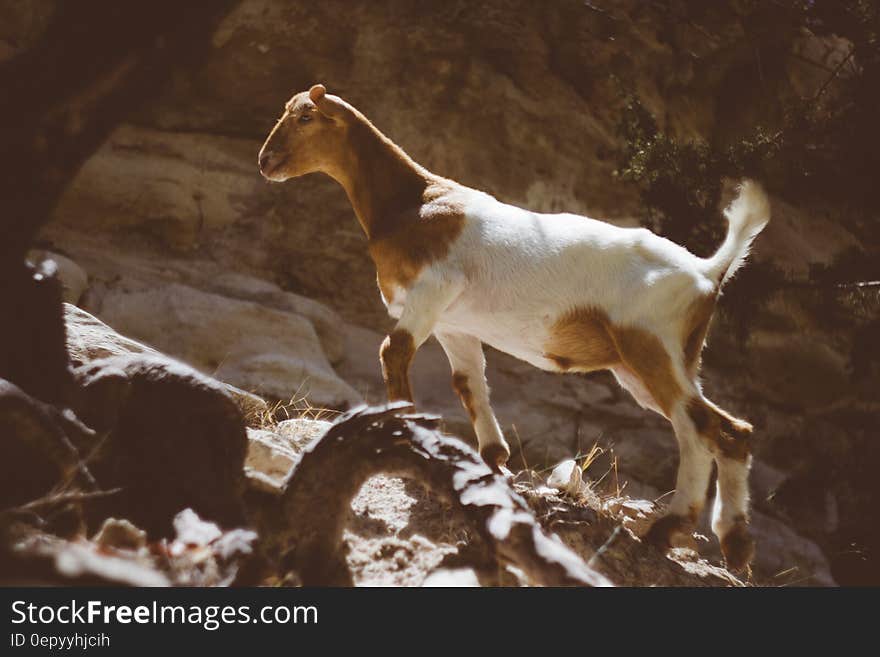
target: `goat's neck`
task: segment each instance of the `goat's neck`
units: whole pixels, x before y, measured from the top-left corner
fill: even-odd
[[[421,205],[425,191],[433,176],[368,122],[364,121],[350,127],[349,149],[336,171],[332,174],[345,189],[355,212],[368,238],[377,239],[399,227],[410,218],[418,217],[417,213],[407,212]]]

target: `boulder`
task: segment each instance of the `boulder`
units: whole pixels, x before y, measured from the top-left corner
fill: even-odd
[[[249,482],[255,489],[278,495],[282,493],[289,479],[298,457],[309,443],[319,439],[332,424],[326,421],[298,418],[280,422],[270,429],[258,429],[248,428],[248,451],[245,467],[245,474]]]
[[[282,438],[272,431],[255,429],[247,428],[248,448],[244,471],[249,485],[257,490],[273,494],[280,495],[284,489],[297,459],[297,452],[288,441]]]
[[[306,398],[313,404],[344,408],[361,402],[361,396],[336,374],[325,353],[312,323],[303,316],[270,308],[255,302],[240,300],[209,293],[184,285],[173,283],[142,290],[113,289],[103,296],[100,315],[120,331],[148,343],[189,363],[205,373],[261,395],[283,400]]]
[[[753,377],[754,388],[767,400],[779,404],[790,404],[814,411],[818,408],[829,405],[852,394],[848,371],[849,358],[833,348],[826,337],[801,333],[794,335],[781,335],[763,331],[753,331],[748,363]]]
[[[75,367],[83,365],[102,358],[128,354],[143,354],[156,357],[162,356],[159,351],[122,335],[87,312],[69,304],[65,304],[64,311],[66,330],[67,349],[71,363]],[[268,411],[267,403],[256,395],[227,384],[223,384],[236,402],[247,420],[254,418]]]
[[[329,428],[333,422],[318,419],[300,418],[286,420],[278,423],[274,430],[276,434],[280,436],[296,447],[297,450],[302,451],[307,445],[321,437]]]
[[[241,498],[244,486],[243,470],[247,446],[245,426],[241,412],[223,385],[176,361],[147,354],[126,354],[95,360],[76,369],[74,374],[80,389],[76,412],[100,435],[90,447],[90,469],[103,489],[120,488],[116,494],[95,500],[87,508],[89,522],[96,526],[108,516],[125,518],[144,529],[153,537],[170,535],[172,518],[182,509],[190,506],[203,517],[227,527],[240,524],[245,520]]]
[[[64,255],[45,250],[35,249],[28,252],[27,260],[37,266],[46,261],[54,262],[62,288],[62,296],[64,303],[77,304],[88,286],[88,275],[75,261]]]

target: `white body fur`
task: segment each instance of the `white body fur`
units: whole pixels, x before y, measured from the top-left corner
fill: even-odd
[[[543,355],[550,327],[558,317],[574,307],[588,305],[603,309],[614,323],[643,326],[661,337],[670,332],[669,347],[676,348],[684,312],[696,292],[710,292],[717,284],[706,275],[711,266],[682,247],[643,228],[624,228],[574,214],[540,214],[505,204],[484,193],[464,188],[459,191],[466,211],[465,227],[445,260],[427,266],[415,286],[435,288],[448,303],[436,319],[437,332],[464,332],[479,338],[483,342],[543,369],[558,370],[558,366]],[[407,290],[398,288],[392,301],[385,300],[390,314],[399,319],[407,298]]]

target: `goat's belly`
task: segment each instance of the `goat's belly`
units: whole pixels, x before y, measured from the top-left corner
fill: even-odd
[[[542,369],[554,371],[559,371],[557,364],[546,356],[545,348],[549,335],[546,323],[540,315],[532,317],[524,316],[514,313],[494,313],[482,315],[478,314],[444,316],[438,325],[438,332],[464,333],[478,338],[483,343]]]

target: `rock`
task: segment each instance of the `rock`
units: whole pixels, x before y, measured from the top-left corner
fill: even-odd
[[[718,143],[741,128],[776,124],[779,98],[788,98],[794,87],[809,97],[848,50],[843,38],[789,35],[794,52],[818,59],[818,66],[787,57],[786,69],[768,78],[760,96],[745,97],[738,112],[727,112],[729,88],[743,95],[745,84],[725,84],[753,56],[742,12],[716,7],[711,36],[667,25],[668,13],[626,1],[601,16],[574,2],[544,10],[497,2],[456,11],[440,6],[423,9],[417,18],[406,9],[392,28],[383,12],[368,2],[346,7],[343,15],[337,3],[304,2],[268,8],[262,0],[243,0],[216,27],[211,54],[193,68],[177,70],[174,81],[143,106],[131,124],[120,125],[81,170],[54,212],[56,226],[74,227],[82,233],[95,231],[142,248],[146,239],[182,254],[205,253],[240,272],[286,281],[284,285],[341,309],[352,319],[377,329],[385,321],[369,259],[343,192],[326,178],[312,177],[287,185],[267,185],[256,171],[255,154],[287,97],[320,79],[359,108],[418,161],[441,174],[536,210],[577,212],[632,223],[644,212],[636,202],[637,190],[613,175],[621,146],[617,133],[623,95],[615,80],[623,80],[666,129],[679,136]],[[783,263],[804,273],[818,250],[823,261],[849,238],[812,211],[809,222],[774,220],[755,248],[760,257],[766,241],[778,246]],[[330,26],[352,35],[345,39],[328,38]],[[400,52],[419,52],[418,59],[400,58]],[[290,45],[312,43],[307,53]],[[404,76],[410,83],[403,89],[396,82]]]
[[[46,403],[64,407],[72,384],[64,342],[65,327],[62,312],[62,291],[55,263],[50,260],[34,265],[25,261],[17,262],[3,262],[0,255],[0,300],[5,321],[0,322],[0,378],[12,382],[27,394]]]
[[[802,98],[813,98],[823,86],[832,82],[839,82],[840,80],[830,80],[826,71],[839,69],[839,78],[846,79],[851,73],[856,64],[852,62],[850,71],[842,67],[852,51],[852,42],[836,35],[818,36],[805,32],[793,41],[792,48],[792,57],[787,58],[788,75],[795,93]],[[835,84],[825,90],[829,97],[835,90]]]
[[[138,550],[146,546],[147,537],[145,532],[127,520],[115,518],[107,518],[103,523],[93,539],[94,543],[104,548]]]
[[[162,564],[169,572],[170,577],[176,586],[227,586],[233,584],[251,560],[258,534],[250,530],[238,528],[222,531],[215,523],[205,521],[191,509],[183,509],[174,519],[175,538],[162,544],[168,559],[167,564]]]
[[[282,493],[288,481],[294,466],[298,460],[298,456],[309,443],[320,438],[333,423],[325,421],[298,418],[280,422],[270,430],[247,429],[249,446],[245,467],[245,473],[251,485],[257,489],[277,495]]]
[[[203,285],[216,293],[242,300],[251,301],[270,308],[301,316],[311,322],[320,341],[322,349],[330,362],[336,364],[344,355],[344,339],[340,326],[342,321],[338,314],[323,304],[303,296],[287,292],[269,281],[232,272],[225,272],[214,277],[211,284]]]
[[[119,291],[108,292],[103,299],[101,315],[118,330],[149,343],[180,358],[201,370],[238,387],[281,400],[308,398],[312,404],[342,407],[359,403],[362,397],[337,376],[325,354],[312,324],[304,317],[272,309],[253,302],[242,301],[203,292],[189,286],[171,284],[147,290],[127,292]]]
[[[332,423],[328,421],[298,418],[279,422],[275,428],[275,432],[293,443],[299,451],[301,450],[311,442],[319,438],[328,430]]]
[[[58,0],[35,0],[30,2],[6,2],[0,3],[0,64],[5,62],[35,46],[50,24],[59,4]]]
[[[71,363],[75,367],[106,357],[125,354],[138,353],[160,356],[159,351],[124,336],[82,309],[70,304],[65,304],[64,309],[67,334],[67,349]]]
[[[2,445],[3,457],[0,461],[0,507],[6,509],[30,502],[49,494],[65,477],[89,490],[93,487],[94,481],[87,467],[83,465],[77,447],[93,438],[93,432],[83,426],[70,411],[62,411],[30,396],[10,382],[0,379],[0,445]]]
[[[232,227],[242,210],[237,200],[253,195],[259,180],[252,157],[244,157],[252,147],[247,140],[192,134],[173,135],[130,125],[122,125],[114,131],[99,156],[89,159],[64,194],[56,211],[58,217],[80,217],[79,225],[86,221],[100,231],[127,231],[137,227],[144,228],[178,254],[196,248],[216,230]],[[135,179],[139,182],[135,187],[129,181]]]
[[[828,559],[817,542],[800,534],[786,522],[758,508],[757,500],[751,513],[750,530],[756,544],[755,558],[752,564],[754,580],[758,585],[775,586],[789,585],[820,586],[836,586]],[[703,536],[707,542],[701,542],[700,552],[714,560],[721,561],[720,547],[711,530],[710,523],[713,500],[710,499],[698,526],[698,536]]]
[[[289,441],[271,431],[247,428],[248,448],[244,471],[249,483],[256,489],[278,495],[282,493],[296,461],[297,451],[291,446]]]
[[[144,354],[126,354],[95,360],[76,369],[75,376],[81,391],[76,409],[89,425],[103,434],[90,463],[98,482],[105,488],[121,487],[119,494],[93,501],[87,508],[90,522],[96,524],[108,516],[123,517],[143,528],[152,536],[168,535],[174,515],[183,508],[192,507],[201,515],[224,526],[240,524],[244,518],[241,499],[244,483],[243,469],[247,447],[247,439],[242,414],[223,385],[176,361]]]
[[[150,564],[126,556],[108,555],[90,543],[51,541],[41,546],[44,556],[54,559],[54,565],[58,575],[68,584],[113,584],[117,586],[152,587],[170,586],[171,582],[165,575],[157,570]]]
[[[214,523],[204,521],[191,509],[184,509],[174,517],[173,524],[176,535],[175,542],[187,547],[192,546],[206,546],[222,536],[220,528]]]
[[[476,573],[472,568],[464,568],[450,569],[442,568],[436,570],[427,576],[421,586],[426,587],[479,587],[480,583]]]
[[[780,403],[797,403],[811,409],[830,404],[850,393],[850,382],[846,370],[849,359],[836,351],[821,338],[808,335],[777,335],[754,331],[749,362],[756,386],[767,399]]]
[[[762,574],[762,582],[768,585],[794,585],[837,586],[831,571],[828,560],[817,543],[800,535],[793,529],[779,520],[762,513],[753,512],[751,522],[751,528],[756,544],[756,556],[753,568]]]
[[[67,349],[71,362],[75,366],[80,366],[105,357],[135,353],[160,357],[161,353],[154,349],[122,335],[90,314],[75,306],[65,304],[64,311],[66,330]],[[225,383],[226,388],[238,405],[246,419],[252,419],[269,410],[266,402],[257,396]]]
[[[103,300],[106,294],[116,292],[139,292],[173,283],[178,283],[221,296],[256,303],[282,312],[300,315],[312,323],[329,360],[334,363],[342,357],[344,345],[343,322],[339,315],[327,306],[304,296],[284,290],[272,281],[237,272],[215,261],[195,256],[184,259],[171,257],[167,253],[141,247],[108,251],[105,243],[90,236],[56,226],[53,235],[89,274],[91,285],[80,305],[93,314],[100,315]]]
[[[361,402],[361,396],[335,374],[330,361],[341,359],[343,345],[338,316],[323,305],[287,292],[268,282],[224,271],[216,266],[129,257],[119,259],[103,258],[89,244],[73,247],[78,259],[88,266],[95,282],[84,298],[84,305],[118,330],[155,347],[239,388],[256,391],[284,401],[307,395],[314,406],[347,407]],[[182,281],[211,289],[217,293],[200,290]],[[74,246],[77,240],[64,240]]]
[[[622,496],[607,500],[588,494],[574,500],[551,489],[520,484],[517,489],[544,525],[551,528],[564,543],[584,558],[587,563],[619,586],[743,586],[742,582],[722,567],[712,564],[692,550],[672,550],[666,554],[636,538],[636,531],[644,522],[644,510],[654,506],[643,500],[630,500]]]
[[[32,250],[28,253],[27,260],[35,265],[39,265],[46,261],[54,262],[62,288],[62,297],[65,302],[76,305],[79,301],[88,286],[88,275],[76,262],[66,256],[49,251],[41,250]]]
[[[345,414],[317,441],[304,451],[281,501],[280,514],[287,525],[273,537],[269,551],[286,553],[285,561],[298,571],[306,585],[351,585],[353,580],[344,556],[343,535],[353,498],[372,476],[389,470],[398,475],[421,481],[436,494],[451,500],[458,513],[463,515],[496,560],[500,557],[522,569],[529,579],[540,585],[609,585],[608,580],[595,575],[589,567],[554,536],[545,532],[520,496],[512,489],[504,476],[493,472],[472,448],[438,430],[437,418],[421,415],[402,415],[411,406],[405,401],[380,407],[361,407]],[[333,486],[324,485],[328,471],[338,474]],[[405,565],[406,555],[394,560],[400,566]]]
[[[768,263],[781,269],[796,279],[806,279],[810,272],[810,267],[817,264],[824,265],[831,264],[837,255],[858,244],[858,240],[842,226],[828,218],[827,213],[810,208],[798,208],[783,200],[774,198],[772,202],[772,220],[754,245],[754,261]]]
[[[73,540],[64,540],[43,531],[22,524],[12,527],[8,537],[10,545],[0,544],[4,551],[0,567],[0,581],[45,585],[104,585],[148,587],[171,586],[228,586],[232,584],[253,584],[252,574],[259,571],[248,567],[254,563],[256,532],[239,528],[222,531],[214,523],[206,522],[190,509],[185,509],[175,519],[176,534],[173,539],[146,544],[144,532],[125,520],[108,519],[97,536],[91,542],[80,536]]]
[[[575,460],[569,459],[555,466],[550,475],[547,481],[548,486],[573,496],[579,495],[584,485],[581,469]]]

